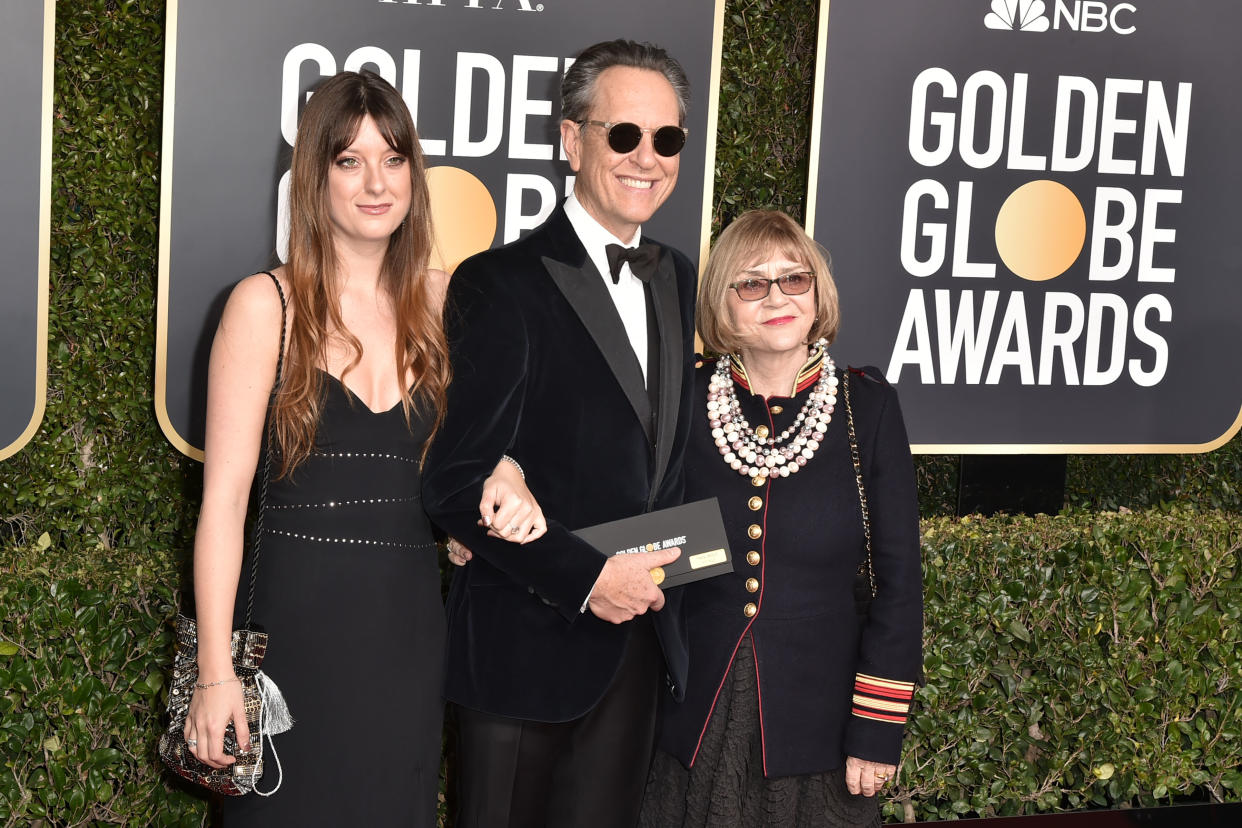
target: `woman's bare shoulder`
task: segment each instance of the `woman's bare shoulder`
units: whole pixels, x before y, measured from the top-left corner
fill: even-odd
[[[224,310],[224,320],[259,325],[270,322],[279,323],[282,311],[282,296],[273,283],[273,275],[266,272],[260,272],[245,278],[238,282],[231,291]],[[281,268],[273,272],[280,284],[280,288],[284,296],[288,297],[288,285]]]

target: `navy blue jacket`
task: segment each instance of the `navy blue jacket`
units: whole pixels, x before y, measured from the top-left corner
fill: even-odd
[[[686,500],[718,497],[733,557],[734,573],[686,585],[683,597],[691,662],[684,703],[663,703],[660,746],[690,767],[717,695],[745,633],[750,632],[756,657],[760,694],[764,773],[772,777],[823,772],[840,766],[847,755],[896,765],[913,684],[921,670],[922,596],[916,487],[909,447],[896,393],[872,368],[850,376],[854,417],[872,523],[874,572],[878,588],[865,625],[860,624],[854,598],[855,573],[865,555],[860,503],[847,435],[845,406],[841,393],[820,450],[797,474],[756,485],[725,464],[712,438],[705,411],[707,383],[715,365],[713,360],[698,370],[691,436],[686,462]],[[750,425],[766,424],[776,435],[792,424],[810,390],[789,398],[761,398],[739,385],[736,395]]]

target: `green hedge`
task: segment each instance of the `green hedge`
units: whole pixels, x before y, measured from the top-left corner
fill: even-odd
[[[168,628],[199,496],[200,467],[169,448],[152,415],[164,4],[155,0],[82,0],[57,5],[48,406],[35,440],[0,468],[0,825],[196,825],[206,821],[205,801],[161,781],[154,749],[170,644]],[[1233,692],[1239,667],[1220,643],[1209,642],[1209,621],[1237,615],[1235,565],[1208,592],[1164,580],[1178,556],[1238,548],[1228,529],[1242,507],[1242,438],[1205,457],[1072,457],[1066,486],[1073,513],[1038,521],[927,522],[929,678],[893,815],[1019,811],[1149,801],[1189,791],[1239,799],[1227,770],[1239,766],[1233,731],[1203,741],[1199,723],[1215,734],[1208,677]],[[802,216],[814,66],[816,0],[728,0],[717,156],[716,224],[748,207],[771,206]],[[1148,613],[1182,669],[1145,673],[1154,699],[1099,697],[1125,658],[1154,671],[1158,652],[1128,636],[1144,616],[1118,598],[1118,630],[1068,627],[1040,607],[1109,613],[1123,575],[1161,599]],[[919,458],[921,508],[928,517],[953,514],[957,458]],[[1166,604],[1180,609],[1189,593],[1191,624],[1164,617]],[[1108,782],[1092,783],[1085,774],[1107,763],[1115,768]],[[1084,745],[1113,745],[1107,758],[1077,756]],[[1220,668],[1198,666],[1202,654],[1220,653]],[[1124,508],[1137,514],[1094,516],[1089,510]],[[1094,706],[1079,714],[1071,687]],[[1119,717],[1111,736],[1097,728],[1111,715]],[[988,771],[974,751],[997,752]],[[1127,755],[1140,755],[1160,770],[1144,770]],[[1135,548],[1161,563],[1154,575]],[[1202,511],[1169,511],[1174,501]],[[1010,597],[1006,584],[1033,591]],[[1048,697],[1036,720],[1035,695]],[[1163,712],[1186,720],[1163,726]],[[1021,680],[992,674],[1010,668]],[[973,739],[994,732],[994,744]]]
[[[958,815],[1006,815],[1088,807],[1168,804],[1179,795],[1236,801],[1242,794],[1242,559],[1242,525],[1237,514],[1180,508],[1127,514],[1087,513],[1040,518],[932,519],[923,525],[926,612],[925,667],[927,683],[921,690],[890,815],[948,818]]]
[[[919,691],[901,772],[884,811],[893,820],[1020,814],[1095,806],[1153,805],[1189,795],[1236,801],[1242,781],[1242,527],[1235,513],[1176,509],[1127,514],[1081,513],[1054,517],[926,520],[923,529],[926,605],[926,686]],[[203,820],[203,804],[162,784],[154,756],[174,605],[172,568],[81,564],[50,570],[47,537],[0,555],[0,570],[25,576],[0,580],[5,622],[0,650],[0,760],[11,773],[0,774],[0,825],[28,825],[49,814],[57,825],[119,824],[197,825]]]
[[[0,758],[0,825],[37,826],[44,818],[49,825],[132,825],[195,826],[204,824],[204,802],[165,786],[155,750],[163,711],[165,675],[173,639],[168,621],[174,612],[176,573],[158,565],[100,565],[92,561],[68,568],[43,534],[29,547],[0,554],[0,606],[4,607],[0,662]]]

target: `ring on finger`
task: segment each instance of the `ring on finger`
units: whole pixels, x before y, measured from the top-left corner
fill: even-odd
[[[187,746],[192,749],[197,747],[197,740],[193,739],[187,739],[186,742]]]
[[[506,534],[512,534],[518,531],[519,527],[517,524],[509,524],[506,530]]]

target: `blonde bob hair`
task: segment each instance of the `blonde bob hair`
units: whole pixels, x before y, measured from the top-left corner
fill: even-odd
[[[755,210],[742,214],[721,233],[710,253],[706,268],[700,280],[697,302],[697,328],[706,351],[715,354],[737,353],[747,345],[734,324],[730,307],[730,285],[741,278],[746,270],[778,256],[786,258],[803,266],[814,274],[815,319],[808,335],[808,342],[824,338],[831,344],[838,332],[839,322],[838,293],[831,273],[828,252],[807,235],[795,221],[781,211]]]

